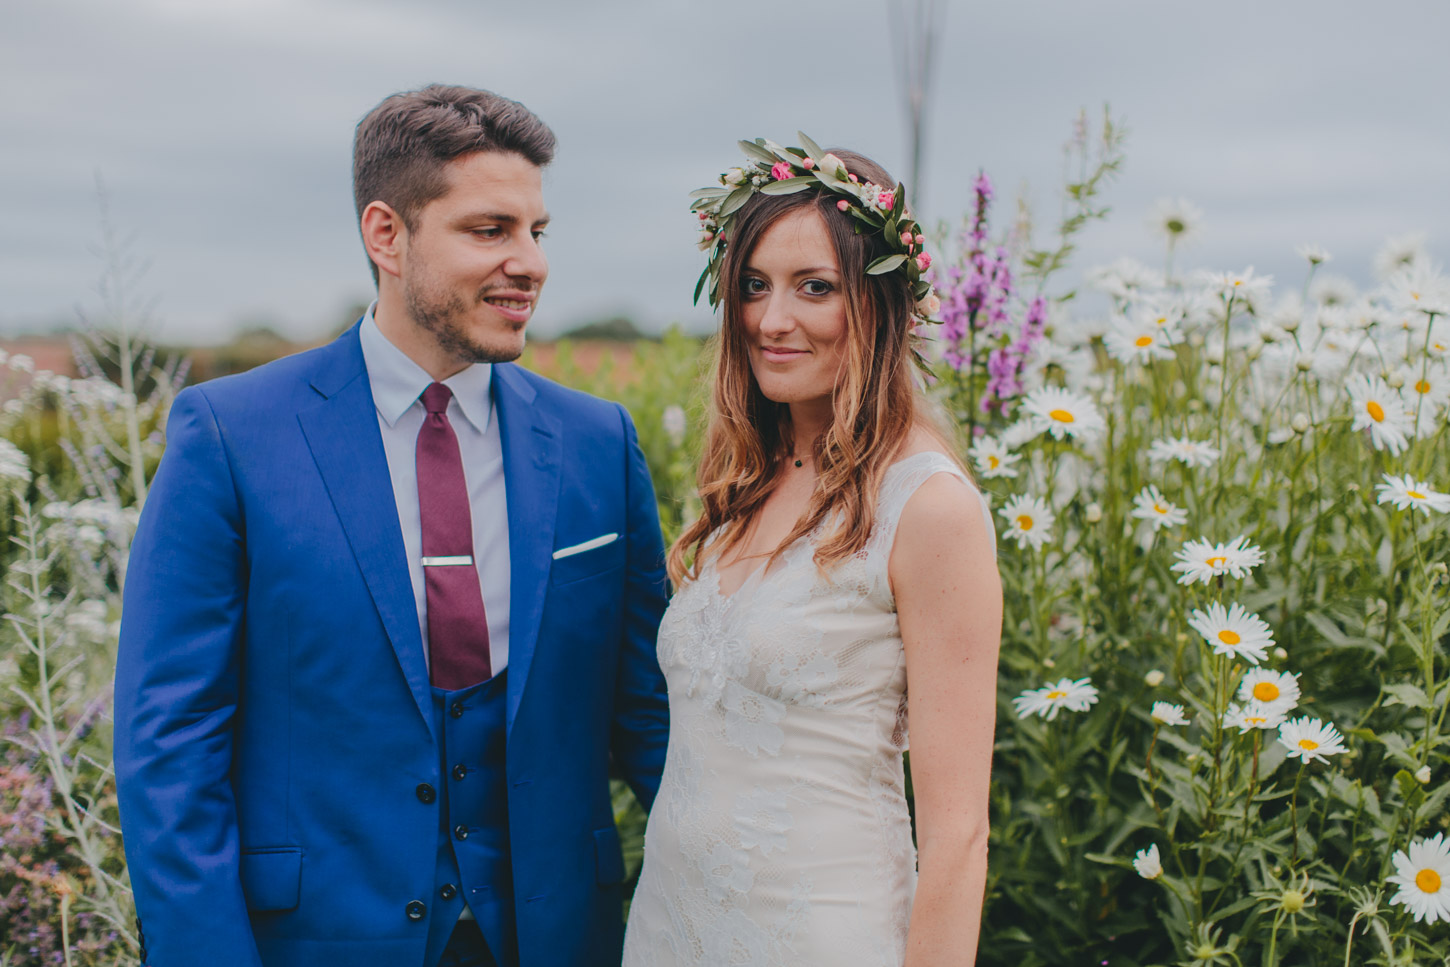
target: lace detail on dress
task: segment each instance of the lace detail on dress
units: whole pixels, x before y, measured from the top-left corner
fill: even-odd
[[[789,547],[770,570],[753,572],[733,595],[723,596],[713,560],[676,593],[660,625],[658,654],[670,691],[671,730],[661,787],[646,830],[644,868],[631,910],[624,957],[626,967],[867,965],[900,967],[915,885],[915,853],[905,795],[901,753],[907,742],[906,667],[886,566],[901,511],[920,484],[937,472],[962,473],[942,454],[920,453],[891,466],[883,479],[873,531],[864,550],[823,576],[814,564],[815,534]]]

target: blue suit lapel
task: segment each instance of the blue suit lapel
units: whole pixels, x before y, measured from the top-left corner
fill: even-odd
[[[511,576],[507,723],[512,726],[537,644],[548,577],[551,567],[559,490],[562,447],[561,426],[556,416],[535,406],[536,393],[520,369],[510,364],[495,365],[492,384],[501,437],[507,500],[511,566]]]
[[[392,485],[356,325],[324,350],[321,363],[310,382],[323,399],[297,415],[303,432],[418,708],[432,733],[434,727],[431,690],[423,653],[417,614]]]

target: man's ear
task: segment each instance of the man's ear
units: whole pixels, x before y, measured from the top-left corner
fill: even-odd
[[[366,252],[381,272],[396,277],[401,276],[401,262],[406,245],[407,229],[399,215],[388,205],[382,201],[374,200],[367,205],[361,216],[360,223],[361,235]]]

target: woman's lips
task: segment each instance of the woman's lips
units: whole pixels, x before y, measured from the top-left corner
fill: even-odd
[[[808,355],[808,350],[792,349],[781,347],[761,346],[761,354],[767,361],[776,362],[787,362]]]

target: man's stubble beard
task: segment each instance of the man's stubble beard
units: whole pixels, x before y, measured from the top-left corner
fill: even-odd
[[[404,288],[405,308],[410,318],[419,326],[430,333],[444,351],[455,358],[472,364],[483,363],[490,364],[512,362],[521,355],[522,344],[517,348],[496,349],[485,345],[472,336],[461,321],[470,309],[462,296],[452,293],[437,298],[427,291],[426,286],[411,280]],[[474,296],[475,306],[483,304],[485,298],[494,287],[486,286]]]

